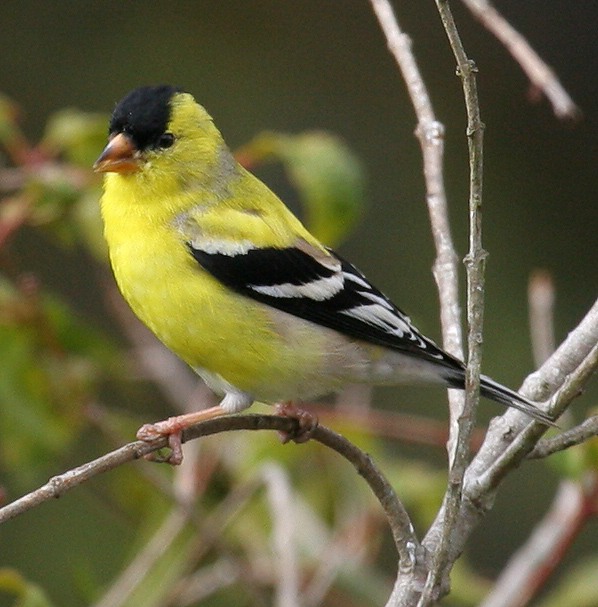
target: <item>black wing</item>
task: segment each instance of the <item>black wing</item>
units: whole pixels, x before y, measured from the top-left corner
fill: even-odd
[[[297,247],[278,248],[270,247],[249,250],[236,254],[207,251],[188,243],[192,255],[201,266],[225,285],[238,293],[301,318],[338,331],[353,338],[393,349],[455,369],[462,369],[462,363],[445,353],[415,328],[408,317],[381,292],[370,283],[358,269],[331,251],[320,259]]]
[[[421,334],[411,323],[410,319],[381,292],[371,284],[359,270],[330,250],[325,254],[313,255],[299,247],[250,249],[232,253],[207,251],[188,243],[192,255],[203,268],[228,287],[240,294],[296,316],[332,329],[354,338],[396,350],[407,355],[437,364],[440,376],[452,387],[464,389],[465,379],[465,368],[463,363],[442,350],[432,341]],[[523,396],[486,376],[481,375],[481,394],[500,403],[517,408],[534,418],[548,425],[554,425],[552,418]]]

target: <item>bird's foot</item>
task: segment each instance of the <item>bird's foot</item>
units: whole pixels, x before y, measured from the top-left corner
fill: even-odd
[[[290,441],[301,443],[305,442],[312,438],[313,434],[319,424],[317,416],[305,410],[299,408],[291,401],[276,404],[276,410],[277,414],[293,418],[297,420],[298,424],[297,429],[292,432],[279,431],[278,433],[283,445]]]
[[[168,419],[151,424],[144,424],[137,432],[137,439],[145,441],[151,441],[161,437],[168,437],[168,442],[171,452],[168,456],[164,457],[148,454],[145,458],[152,461],[167,462],[174,465],[178,465],[183,461],[182,442],[182,432],[190,426],[203,421],[228,414],[231,411],[220,405],[186,414],[168,418]]]
[[[170,448],[170,452],[165,455],[162,455],[157,452],[152,452],[145,455],[144,458],[149,461],[160,463],[167,463],[173,465],[179,465],[183,462],[182,439],[182,430],[168,435],[168,447]]]
[[[136,435],[138,439],[149,442],[158,438],[164,437],[168,437],[168,446],[170,449],[170,453],[164,456],[153,452],[145,455],[144,458],[150,461],[162,463],[168,463],[172,465],[179,465],[183,462],[182,441],[182,430],[191,424],[185,424],[183,419],[186,416],[179,416],[169,418],[165,420],[151,424],[145,424],[139,428]]]

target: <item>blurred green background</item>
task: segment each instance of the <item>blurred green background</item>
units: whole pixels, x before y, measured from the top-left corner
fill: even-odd
[[[230,146],[236,149],[264,129],[292,133],[321,128],[340,136],[366,165],[369,208],[340,251],[354,262],[431,336],[439,340],[437,295],[430,270],[434,257],[424,197],[420,149],[414,135],[414,115],[399,74],[367,1],[214,0],[153,2],[4,0],[0,5],[0,90],[20,105],[22,127],[34,143],[42,136],[48,117],[65,106],[107,114],[127,91],[140,84],[167,82],[185,87],[209,110]],[[514,388],[533,369],[528,326],[526,291],[530,272],[541,267],[552,273],[557,288],[556,317],[557,341],[561,341],[594,301],[598,290],[597,246],[598,222],[598,84],[595,65],[598,52],[598,9],[594,3],[502,1],[497,5],[554,69],[584,114],[580,122],[560,124],[545,101],[532,103],[527,80],[505,49],[457,3],[453,6],[467,52],[477,63],[482,117],[485,123],[484,243],[489,252],[484,354],[484,371]],[[91,542],[94,548],[92,562],[102,583],[122,564],[127,526],[120,517],[101,508],[94,489],[83,488],[0,528],[0,564],[16,567],[48,589],[58,605],[80,605],[69,588],[75,564]],[[398,18],[410,35],[438,117],[446,126],[446,181],[456,244],[461,257],[467,252],[467,154],[461,85],[433,2],[395,2]],[[483,574],[494,575],[544,509],[555,482],[551,472],[534,463],[508,482],[494,511],[475,536],[470,550]],[[117,326],[107,319],[89,257],[80,250],[66,251],[26,231],[16,239],[12,249],[19,271],[33,271],[47,290],[71,299],[82,317],[119,339]],[[427,413],[445,419],[445,397],[440,390],[406,389],[399,394],[386,390],[376,393],[376,405]],[[259,169],[260,176],[293,205],[298,197],[276,166]],[[93,445],[93,435],[65,461],[48,463],[48,475],[80,462]],[[595,526],[575,542],[574,556],[596,546]],[[581,413],[597,403],[596,381],[576,405]],[[499,410],[485,401],[480,415],[485,419]],[[40,547],[61,557],[49,565]],[[398,444],[391,448],[410,455],[421,452]],[[438,449],[425,458],[441,463],[444,454]]]

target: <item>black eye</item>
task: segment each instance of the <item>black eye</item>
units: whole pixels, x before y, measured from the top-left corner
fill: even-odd
[[[174,144],[175,138],[174,134],[170,132],[165,132],[158,140],[157,147],[165,149],[170,147]]]

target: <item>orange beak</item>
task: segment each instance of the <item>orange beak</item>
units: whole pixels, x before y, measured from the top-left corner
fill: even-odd
[[[94,164],[93,168],[95,172],[114,172],[122,174],[130,174],[140,170],[142,162],[141,156],[130,137],[123,133],[120,133],[112,137]]]

